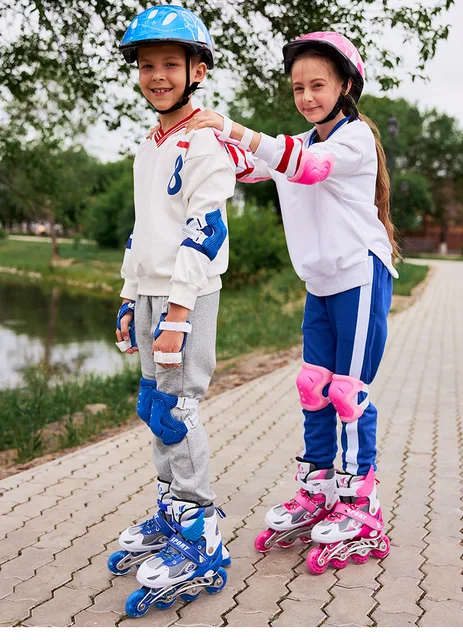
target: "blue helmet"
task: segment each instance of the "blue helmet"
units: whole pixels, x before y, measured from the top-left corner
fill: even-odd
[[[214,52],[212,39],[203,22],[193,13],[187,9],[174,5],[161,5],[146,10],[134,18],[126,32],[119,47],[123,54],[126,61],[130,63],[136,61],[138,47],[163,42],[171,42],[180,44],[186,48],[190,53],[201,56],[208,69],[212,69],[214,65]]]

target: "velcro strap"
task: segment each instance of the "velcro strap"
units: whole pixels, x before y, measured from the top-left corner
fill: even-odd
[[[203,245],[203,242],[209,237],[200,229],[202,228],[199,220],[196,219],[188,224],[182,226],[182,230],[184,234],[191,238],[195,243]]]
[[[369,514],[357,509],[353,506],[338,502],[334,509],[334,513],[344,514],[349,517],[359,522],[368,526],[373,529],[381,530],[383,526],[382,522]]]
[[[170,352],[166,353],[158,351],[154,351],[153,358],[155,363],[164,364],[182,364],[182,352]]]
[[[238,145],[241,149],[245,150],[245,151],[249,149],[255,132],[249,128],[245,128],[245,130],[241,140],[240,141]]]
[[[122,353],[126,352],[132,345],[130,340],[128,340],[124,341],[116,342],[115,344],[119,349]]]
[[[182,409],[197,409],[198,407],[198,400],[184,397],[178,397],[178,401],[177,402],[176,407]]]
[[[301,491],[298,491],[294,499],[298,504],[311,514],[312,514],[317,510],[317,506],[314,503],[314,502],[309,499],[302,494],[301,495]]]
[[[160,501],[157,502],[159,510],[165,512],[163,513],[167,513],[168,511],[168,505],[165,504]]]
[[[230,137],[232,129],[233,123],[231,119],[226,116],[222,116],[224,121],[223,125],[223,129],[219,134],[218,136],[219,140],[223,141],[227,141]]]
[[[187,322],[176,322],[164,321],[159,323],[159,329],[162,331],[166,330],[167,331],[171,331],[183,333],[191,333],[192,327],[191,323]]]
[[[185,556],[196,564],[199,565],[205,561],[204,557],[199,551],[189,544],[182,538],[177,537],[176,535],[172,535],[168,541],[168,545],[181,552]],[[178,528],[177,526],[174,528]]]

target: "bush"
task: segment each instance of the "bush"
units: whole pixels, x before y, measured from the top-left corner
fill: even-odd
[[[6,239],[8,237],[8,233],[7,232],[4,228],[0,228],[0,240]]]
[[[116,248],[125,246],[134,224],[134,210],[133,179],[131,171],[111,182],[106,191],[96,196],[86,212],[87,222],[86,226],[91,237],[96,240],[99,246],[104,247]]]
[[[262,207],[257,206],[255,202],[246,202],[243,212],[239,212],[233,207],[228,207],[228,218],[230,249],[229,265],[228,270],[224,277],[224,281],[228,288],[256,282],[266,276],[289,265],[290,263],[282,224],[274,209],[272,203]]]

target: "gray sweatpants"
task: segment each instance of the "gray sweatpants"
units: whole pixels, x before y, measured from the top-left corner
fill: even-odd
[[[151,354],[153,334],[162,313],[168,310],[167,297],[154,297],[138,295],[135,308],[135,321],[137,342],[139,350],[143,378],[156,380],[158,390],[172,395],[200,400],[207,391],[216,364],[215,351],[217,318],[220,292],[198,297],[194,310],[190,311],[188,318],[192,325],[192,331],[187,338],[181,367],[166,369],[155,363]],[[160,479],[171,483],[171,494],[181,500],[196,502],[202,506],[210,504],[217,496],[211,491],[209,473],[209,453],[206,432],[199,419],[194,429],[190,427],[186,436],[181,442],[171,445],[164,445],[161,439],[154,435],[153,440],[153,460]],[[189,415],[189,410],[174,408],[171,414],[177,419],[182,421]]]

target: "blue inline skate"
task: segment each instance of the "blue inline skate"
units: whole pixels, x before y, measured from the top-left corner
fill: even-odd
[[[170,484],[158,479],[158,511],[153,517],[141,523],[129,527],[120,534],[119,543],[123,550],[114,552],[108,559],[108,568],[114,575],[123,575],[129,572],[132,566],[139,566],[153,554],[158,552],[165,548],[170,537],[176,532],[172,523],[172,500],[170,492]]]
[[[183,600],[188,602],[196,599],[204,588],[209,593],[217,593],[223,589],[227,580],[227,574],[223,567],[232,563],[223,544],[217,521],[217,509],[213,506],[201,507],[195,503],[181,501],[174,498],[172,502],[173,512],[173,525],[176,531],[170,538],[164,550],[144,562],[138,569],[137,580],[144,586],[131,594],[126,601],[126,614],[131,617],[139,617],[145,614],[151,606],[164,610],[174,604],[178,596]],[[219,510],[220,516],[225,515]]]

